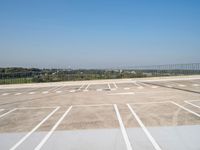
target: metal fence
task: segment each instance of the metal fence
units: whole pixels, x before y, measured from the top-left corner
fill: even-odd
[[[173,64],[161,65],[157,65],[141,66],[137,66],[129,67],[129,69],[138,70],[188,70],[199,71],[200,69],[200,63],[192,63],[190,64]]]

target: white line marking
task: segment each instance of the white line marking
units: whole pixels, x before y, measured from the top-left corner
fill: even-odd
[[[76,90],[70,90],[72,91],[68,91],[72,93],[76,92]]]
[[[61,91],[56,91],[57,94],[58,92],[58,94],[63,92]]]
[[[2,96],[6,96],[10,94],[11,93],[3,93]]]
[[[140,119],[129,104],[127,104],[128,107],[135,118],[139,124],[142,128],[144,132],[152,144],[156,150],[161,150],[160,146],[158,144],[147,129],[144,125]]]
[[[117,90],[118,87],[115,82],[113,84]]]
[[[17,94],[13,94],[17,96],[23,94],[21,93],[15,93]]]
[[[170,103],[172,101],[161,101],[159,102],[146,102],[134,103],[128,103],[131,104],[135,104],[133,105],[138,104],[143,104],[141,105],[150,104],[155,104],[159,103],[157,104],[162,103]]]
[[[125,87],[124,90],[129,90],[131,88]]]
[[[132,92],[127,92],[125,93],[111,93],[107,95],[134,95],[136,93]]]
[[[192,86],[198,87],[199,86],[200,86],[199,84],[192,84]]]
[[[67,115],[72,108],[72,107],[71,105],[68,109],[61,117],[56,123],[53,127],[48,133],[36,147],[34,150],[40,150],[45,143],[46,143],[49,138],[53,133],[62,121]]]
[[[53,107],[21,107],[17,108],[18,110],[23,109],[50,109],[59,107],[60,106],[57,106]]]
[[[0,114],[0,118],[1,118],[17,110],[16,108],[13,109],[1,115]]]
[[[189,112],[199,117],[200,117],[200,114],[197,113],[192,111],[192,110],[189,109],[176,103],[172,101],[170,101],[171,103]]]
[[[133,84],[137,86],[138,89],[143,89],[144,87],[140,85],[136,82],[132,82]]]
[[[139,83],[141,84],[148,87],[153,88],[158,88],[158,86],[152,86],[148,84],[141,82]]]
[[[101,91],[103,90],[101,89],[96,89],[96,91],[100,92]]]
[[[87,105],[73,105],[73,107],[94,107],[107,106],[114,105],[112,104],[87,104],[89,105],[85,104]]]
[[[44,91],[41,93],[45,94],[49,93],[49,91]]]
[[[115,110],[116,114],[120,127],[124,140],[126,144],[127,150],[132,150],[132,147],[129,140],[127,133],[121,118],[118,108],[116,104],[113,105]]]
[[[110,89],[111,91],[111,87],[109,82],[107,85],[108,85],[108,89]]]
[[[174,87],[171,85],[166,85],[166,87],[170,88]]]
[[[186,87],[186,85],[180,84],[177,85],[181,87]]]
[[[80,91],[85,85],[86,84],[84,84],[80,86],[78,90]]]
[[[30,96],[31,95],[35,94],[35,92],[29,92]]]
[[[87,92],[90,85],[89,83],[83,91],[86,92]]]
[[[49,114],[38,124],[28,133],[22,138],[11,148],[10,149],[10,150],[14,150],[22,144],[30,135],[34,132],[47,120],[61,107],[58,107],[56,108]]]
[[[59,90],[59,91],[66,86],[64,85],[60,87],[57,87],[59,88],[52,90],[56,92]]]
[[[200,106],[194,104],[188,101],[183,101],[186,103],[195,107],[199,108],[200,110]]]

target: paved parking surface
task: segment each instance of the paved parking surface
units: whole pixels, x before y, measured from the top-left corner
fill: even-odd
[[[1,86],[0,91],[0,149],[7,150],[16,150],[14,149],[25,150],[29,149],[38,150],[42,149],[45,150],[67,150],[65,149],[74,150],[78,149],[86,150],[90,149],[109,150],[147,150],[169,150],[173,149],[190,150],[200,150],[199,138],[200,128],[200,76],[191,76],[189,77],[179,77],[143,79],[106,80],[100,81],[69,82],[42,84],[25,85]]]

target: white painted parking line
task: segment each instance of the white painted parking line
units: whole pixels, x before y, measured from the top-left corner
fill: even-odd
[[[128,103],[131,104],[138,105],[136,104],[141,105],[139,104],[143,105],[147,104],[147,105],[151,104],[155,104],[166,103],[170,103],[172,101],[156,101],[158,102],[155,101],[153,102],[146,102],[132,103]]]
[[[55,92],[59,91],[66,86],[64,85],[60,87],[59,87],[56,89],[54,89]]]
[[[77,91],[75,90],[72,90],[68,92],[73,93]]]
[[[117,85],[114,81],[113,84],[117,90],[118,86]]]
[[[126,144],[127,150],[132,150],[132,147],[129,140],[127,133],[121,118],[118,108],[116,104],[113,105],[115,110],[116,114],[120,127],[124,140]]]
[[[158,144],[147,129],[138,116],[134,111],[130,105],[128,103],[127,105],[128,107],[135,118],[139,124],[142,128],[144,132],[152,144],[156,150],[161,150],[160,146]]]
[[[1,118],[17,110],[16,108],[13,109],[1,115],[0,114],[0,118]]]
[[[96,89],[96,91],[100,92],[101,91],[103,90],[101,89]]]
[[[154,86],[153,84],[153,86],[145,83],[140,82],[140,84],[141,84],[148,87],[153,88],[158,88],[158,86]]]
[[[61,117],[56,123],[53,127],[48,133],[36,147],[34,150],[40,150],[45,143],[46,143],[49,138],[53,133],[59,125],[67,115],[72,108],[72,107],[71,105],[68,109]]]
[[[171,103],[189,112],[199,117],[200,117],[200,114],[197,113],[187,108],[176,103],[172,101],[170,101]]]
[[[73,107],[94,107],[107,106],[114,105],[112,104],[86,104],[84,105],[73,105]]]
[[[89,83],[83,91],[86,92],[87,92],[90,85]]]
[[[108,89],[111,90],[111,88],[110,83],[106,84],[108,85]]]
[[[32,95],[36,93],[34,92],[29,92],[28,94]]]
[[[144,87],[140,85],[136,82],[132,82],[133,84],[137,86],[138,89],[143,89]]]
[[[85,85],[86,84],[84,84],[80,86],[78,90],[80,91]]]
[[[117,88],[113,88],[109,90],[114,91],[117,90],[115,89]]]
[[[42,94],[46,94],[50,92],[48,91],[43,91]]]
[[[180,84],[177,85],[180,87],[186,87],[186,85]]]
[[[50,107],[23,107],[15,108],[19,110],[24,109],[29,109],[27,110],[34,109],[48,109],[60,107],[61,106],[54,106]]]
[[[11,93],[3,93],[2,96],[6,96],[10,94]]]
[[[130,88],[126,87],[125,86],[124,90],[130,90]]]
[[[58,92],[58,94],[63,92],[61,91],[56,91],[57,94]]]
[[[192,84],[192,86],[198,87],[199,86],[200,86],[199,84]]]
[[[184,101],[184,102],[197,108],[200,108],[200,106],[194,104],[188,101]]]
[[[61,107],[58,107],[56,108],[49,114],[38,124],[29,132],[22,138],[11,148],[10,149],[10,150],[14,150],[20,146],[28,137],[32,134],[46,121]]]
[[[21,93],[16,93],[13,95],[17,96],[23,94]]]
[[[111,93],[107,95],[134,95],[136,93],[132,92],[126,92],[124,93]]]
[[[166,87],[170,88],[174,87],[171,85],[166,85]]]

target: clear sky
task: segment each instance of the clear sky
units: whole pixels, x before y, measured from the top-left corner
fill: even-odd
[[[123,66],[147,65],[160,64],[185,63],[200,62],[200,0],[53,0],[0,0],[0,67],[15,66],[29,67],[68,68],[69,66],[72,68],[107,68]]]

